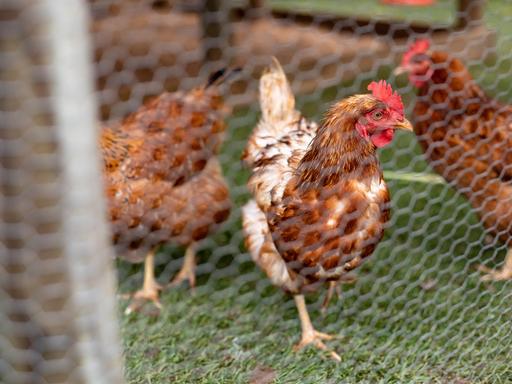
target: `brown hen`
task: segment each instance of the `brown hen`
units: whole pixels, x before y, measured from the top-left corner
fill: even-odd
[[[260,101],[262,116],[247,145],[242,159],[253,170],[247,186],[255,198],[244,205],[242,213],[246,244],[254,261],[263,269],[273,283],[294,295],[302,327],[302,338],[296,349],[311,344],[323,350],[327,349],[322,340],[332,337],[313,329],[302,294],[313,289],[323,282],[336,283],[371,254],[382,237],[385,224],[389,217],[389,196],[375,150],[391,142],[395,129],[413,130],[403,115],[403,106],[399,96],[384,82],[369,84],[373,94],[351,96],[333,105],[320,126],[306,120],[294,107],[294,97],[279,63],[275,60],[274,65],[260,79]],[[341,359],[333,350],[330,354],[336,361]]]
[[[414,112],[415,123],[414,128],[420,143],[431,166],[459,191],[467,197],[490,233],[508,244],[512,238],[512,106],[503,104],[487,96],[475,81],[461,60],[441,51],[431,51],[429,40],[417,40],[406,53],[396,73],[408,72],[411,83],[419,90]],[[479,268],[488,274],[482,276],[482,280],[502,280],[512,278],[512,248],[509,248],[503,268],[499,270],[491,270],[485,267]]]
[[[144,300],[151,300],[160,308],[158,291],[162,288],[156,283],[154,276],[154,253],[160,245],[171,243],[188,247],[182,269],[175,278],[175,284],[187,278],[193,288],[195,281],[195,244],[213,232],[228,218],[231,207],[228,188],[216,156],[225,131],[224,111],[217,85],[232,73],[222,71],[213,74],[207,85],[187,93],[165,93],[146,103],[137,111],[118,124],[103,128],[99,142],[104,156],[106,191],[114,242],[118,256],[131,262],[145,261],[145,268],[143,288],[135,293],[133,303],[127,308],[127,312],[137,309]]]

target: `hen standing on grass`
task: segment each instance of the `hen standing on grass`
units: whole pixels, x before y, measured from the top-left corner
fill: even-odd
[[[154,254],[160,245],[171,243],[187,246],[183,267],[174,280],[175,285],[187,278],[193,288],[195,281],[195,244],[213,232],[228,218],[231,207],[229,191],[216,156],[223,138],[225,128],[223,107],[217,86],[235,71],[219,71],[212,75],[207,85],[188,92],[165,93],[146,103],[137,111],[118,124],[103,128],[100,139],[100,144],[104,157],[107,197],[114,242],[118,256],[132,262],[145,261],[143,288],[134,294],[134,300],[127,309],[127,313],[138,309],[144,300],[151,300],[160,308],[159,296],[160,286],[154,278]]]
[[[253,172],[247,184],[254,198],[243,207],[242,213],[246,244],[255,263],[263,269],[273,283],[294,296],[302,327],[302,338],[296,349],[312,344],[319,349],[328,350],[322,341],[332,337],[314,329],[309,317],[303,294],[323,282],[330,281],[330,288],[348,272],[360,265],[364,259],[371,254],[382,237],[385,224],[389,218],[389,196],[376,153],[376,149],[391,143],[396,129],[412,130],[410,123],[404,117],[403,106],[400,96],[384,81],[370,83],[368,88],[373,94],[355,95],[338,102],[331,107],[320,126],[306,120],[294,107],[295,101],[285,74],[275,59],[273,64],[260,80],[260,101],[262,116],[245,149],[243,159]],[[341,359],[333,350],[329,353],[336,361]]]
[[[486,95],[474,80],[461,61],[444,52],[430,50],[430,42],[426,40],[418,40],[409,47],[395,73],[409,73],[409,80],[419,91],[414,113],[416,122],[414,128],[428,160],[434,169],[469,199],[487,229],[506,243],[512,241],[512,106],[502,104]],[[482,280],[504,280],[512,278],[512,248],[509,248],[503,268],[497,271],[481,266],[479,269],[487,273]]]

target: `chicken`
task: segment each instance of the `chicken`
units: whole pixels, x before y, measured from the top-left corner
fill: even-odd
[[[466,196],[478,214],[489,233],[508,243],[512,240],[512,106],[503,104],[487,96],[474,80],[462,61],[444,52],[430,50],[430,41],[423,39],[412,44],[404,55],[400,66],[394,73],[408,73],[409,82],[419,90],[414,111],[415,121],[414,128],[420,143],[431,166],[459,191]],[[512,248],[509,248],[503,268],[499,270],[492,270],[483,266],[478,268],[487,274],[481,278],[486,281],[512,279]]]
[[[103,151],[106,192],[114,242],[118,256],[131,262],[145,261],[144,283],[142,289],[136,292],[127,312],[138,309],[144,300],[151,300],[160,308],[159,295],[160,287],[154,278],[154,254],[160,245],[171,243],[187,247],[184,264],[174,281],[175,285],[187,278],[193,288],[195,281],[195,244],[215,231],[229,216],[231,206],[228,187],[223,177],[219,163],[215,156],[219,149],[225,128],[223,106],[218,88],[220,83],[231,75],[234,71],[221,71],[213,74],[207,85],[185,93],[165,93],[143,105],[140,109],[117,124],[103,128],[100,138],[100,146]]]
[[[368,85],[373,94],[355,95],[338,102],[331,107],[320,126],[305,119],[295,108],[295,100],[279,62],[275,61],[260,80],[260,101],[262,116],[245,149],[242,159],[253,172],[247,184],[253,198],[241,209],[246,245],[254,261],[267,275],[272,283],[294,296],[302,328],[302,337],[295,350],[310,344],[322,350],[328,350],[322,340],[329,340],[331,336],[315,330],[310,320],[303,294],[314,289],[323,282],[329,282],[331,288],[348,272],[360,265],[373,251],[383,235],[384,227],[389,218],[389,195],[375,150],[390,143],[396,129],[412,130],[410,123],[404,117],[401,97],[383,81]],[[330,357],[341,360],[336,352],[329,350]]]

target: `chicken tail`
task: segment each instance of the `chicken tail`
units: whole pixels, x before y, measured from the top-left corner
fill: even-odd
[[[207,82],[204,87],[206,89],[210,87],[219,85],[226,82],[234,76],[241,72],[242,68],[238,67],[230,68],[232,67],[224,67],[212,73],[209,77]]]
[[[266,70],[262,76],[259,83],[260,97],[260,103],[263,119],[270,123],[274,123],[285,120],[294,114],[295,108],[295,99],[285,74],[278,60],[273,56],[271,65]]]

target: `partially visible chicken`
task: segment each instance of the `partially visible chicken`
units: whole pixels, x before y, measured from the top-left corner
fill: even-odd
[[[306,120],[294,107],[295,100],[283,71],[276,59],[273,64],[260,80],[260,101],[262,116],[249,141],[242,158],[252,171],[248,186],[254,198],[243,207],[242,216],[247,248],[256,264],[263,269],[273,283],[294,295],[302,327],[302,338],[296,349],[312,344],[323,351],[328,349],[322,341],[332,337],[315,330],[310,320],[303,295],[323,282],[337,283],[348,272],[360,265],[374,250],[383,235],[384,226],[389,217],[389,196],[375,150],[390,143],[396,129],[412,130],[411,124],[404,117],[402,99],[383,81],[369,85],[370,94],[352,96],[333,105],[320,126]],[[341,360],[336,352],[328,351],[334,359]]]
[[[509,244],[512,239],[512,105],[505,105],[487,96],[479,86],[461,61],[445,52],[430,50],[430,42],[426,40],[417,40],[406,52],[396,73],[408,72],[411,84],[418,88],[418,96],[414,111],[415,121],[414,128],[428,160],[432,167],[467,197],[490,233]],[[503,268],[499,270],[491,270],[485,267],[479,268],[488,273],[481,278],[484,280],[503,280],[512,278],[512,248],[509,248]]]
[[[118,256],[132,262],[145,261],[144,287],[134,295],[134,301],[127,309],[128,313],[138,308],[144,299],[151,300],[160,308],[158,291],[162,288],[156,283],[154,276],[154,253],[160,245],[171,243],[187,246],[187,250],[183,267],[174,280],[176,284],[187,278],[193,288],[195,281],[195,244],[209,235],[229,216],[231,206],[228,187],[224,181],[219,163],[215,157],[221,143],[225,127],[223,107],[217,85],[233,72],[217,72],[210,79],[207,85],[187,93],[166,93],[147,103],[120,123],[103,129],[100,139],[105,165],[105,183],[114,242]]]

